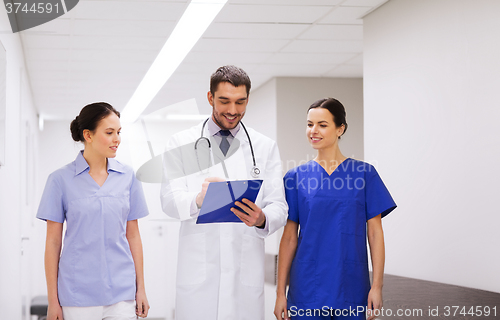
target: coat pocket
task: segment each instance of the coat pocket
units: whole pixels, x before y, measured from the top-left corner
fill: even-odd
[[[204,232],[182,236],[179,241],[178,263],[177,274],[177,285],[194,285],[202,283],[206,280],[207,270],[207,266],[206,261],[207,257],[206,250],[206,240]]]
[[[241,262],[240,275],[240,280],[243,285],[255,287],[264,287],[264,272],[265,268],[264,261],[264,240],[260,238],[248,235],[243,235],[242,242]]]

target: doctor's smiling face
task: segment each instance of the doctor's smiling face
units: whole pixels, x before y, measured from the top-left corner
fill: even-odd
[[[209,91],[207,95],[209,103],[213,108],[212,117],[215,123],[223,130],[229,130],[235,128],[243,117],[245,113],[248,100],[248,95],[246,86],[244,85],[235,86],[228,82],[224,81],[219,83],[214,93]]]

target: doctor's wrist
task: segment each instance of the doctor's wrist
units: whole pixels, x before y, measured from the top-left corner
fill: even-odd
[[[203,200],[201,192],[199,193],[198,193],[195,199],[195,202],[198,209],[200,209],[202,205]]]
[[[264,229],[265,227],[266,221],[265,214],[264,216],[264,220],[260,225],[256,225],[256,227],[260,229]]]

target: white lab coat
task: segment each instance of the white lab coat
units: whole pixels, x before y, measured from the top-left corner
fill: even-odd
[[[162,208],[167,215],[181,220],[178,260],[176,294],[176,320],[204,319],[217,320],[255,320],[264,319],[264,238],[285,225],[287,217],[287,206],[284,195],[281,162],[276,142],[247,127],[253,146],[257,165],[261,171],[259,178],[264,180],[256,202],[266,216],[266,225],[264,229],[249,227],[242,223],[229,223],[195,224],[199,211],[193,201],[198,193],[205,178],[214,176],[225,178],[223,169],[220,163],[203,172],[198,172],[163,182],[161,192]],[[253,163],[247,136],[242,126],[234,139],[240,140],[240,147],[232,154],[237,143],[233,140],[225,162],[229,180],[254,179],[250,174]],[[178,164],[192,163],[195,156],[193,143],[200,137],[202,124],[174,135],[167,146],[167,151],[186,144],[190,147],[177,154]],[[223,157],[219,147],[212,136],[212,155]],[[208,129],[205,127],[204,137],[209,137]],[[164,170],[164,178],[169,176],[168,170]]]

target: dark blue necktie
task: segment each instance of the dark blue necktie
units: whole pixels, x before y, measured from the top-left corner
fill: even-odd
[[[229,130],[220,130],[219,132],[221,136],[222,139],[220,144],[220,148],[225,157],[227,153],[230,146],[229,142],[227,139],[228,135],[230,135],[231,134]]]

